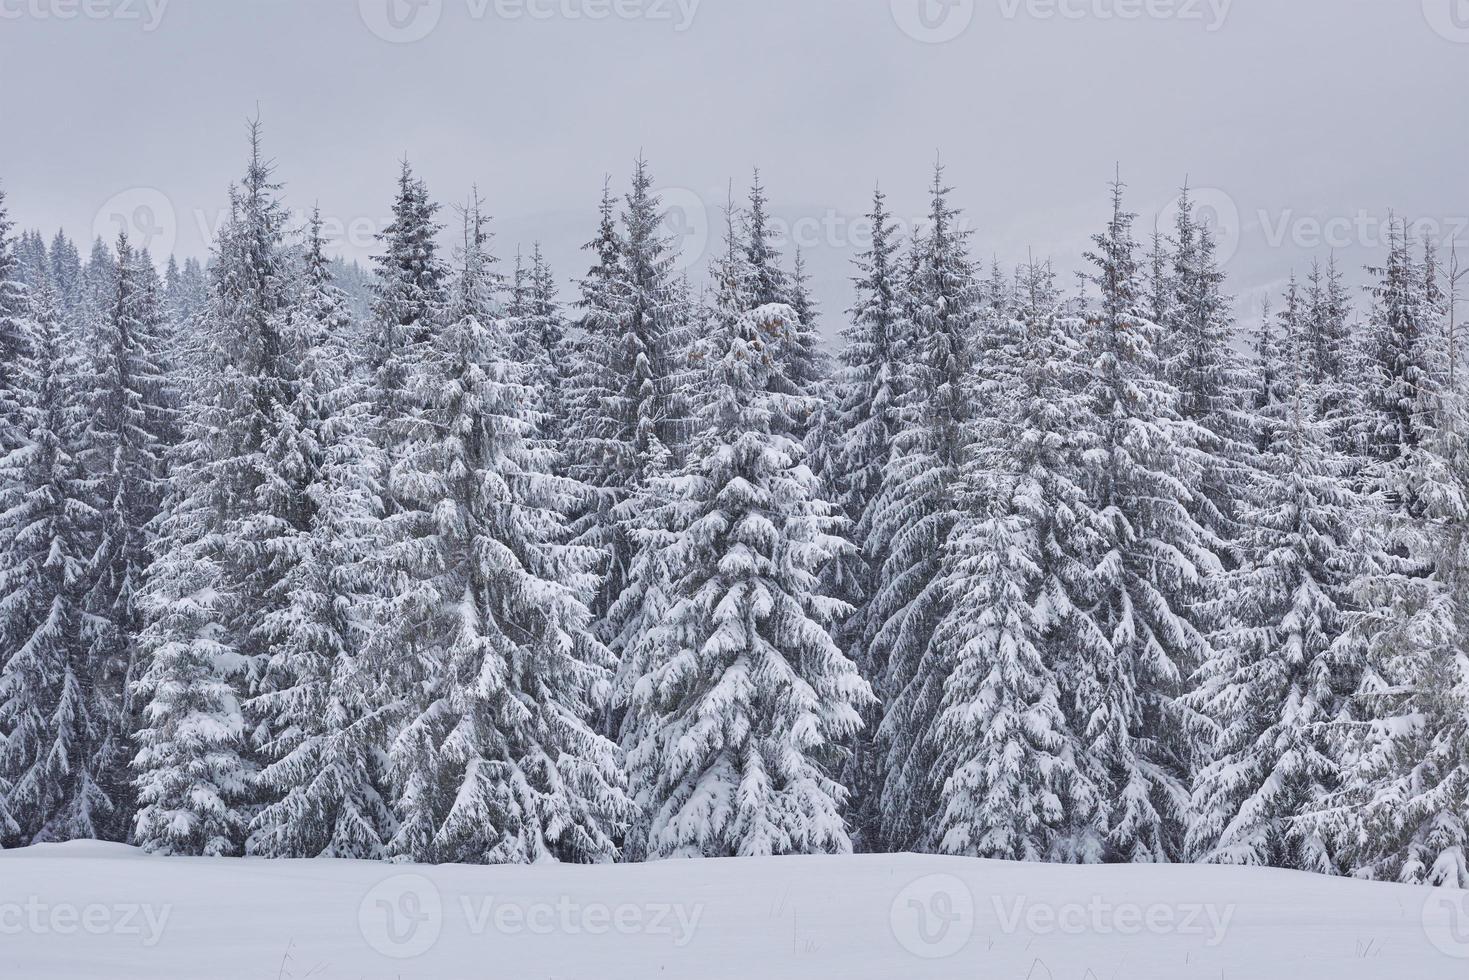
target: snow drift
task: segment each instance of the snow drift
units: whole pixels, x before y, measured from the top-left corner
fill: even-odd
[[[82,843],[0,852],[0,976],[35,980],[83,978],[290,980],[416,980],[454,978],[761,978],[983,978],[987,980],[1141,980],[1459,978],[1469,975],[1469,893],[1350,881],[1280,871],[1201,867],[1062,867],[909,856],[826,857],[675,862],[617,866],[423,867],[350,862],[154,858],[121,846]]]

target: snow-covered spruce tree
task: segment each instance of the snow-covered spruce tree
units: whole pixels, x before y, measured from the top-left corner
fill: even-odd
[[[1222,555],[1239,532],[1233,491],[1249,479],[1252,429],[1244,392],[1247,387],[1233,345],[1235,328],[1232,297],[1223,294],[1225,275],[1218,266],[1212,230],[1195,218],[1192,199],[1186,186],[1180,196],[1167,289],[1158,353],[1166,379],[1179,391],[1178,414],[1193,427],[1185,442],[1197,455],[1201,484],[1192,504],[1197,520],[1214,541],[1215,547]]]
[[[29,291],[22,279],[21,263],[11,233],[14,226],[9,219],[4,190],[0,187],[0,456],[7,455],[27,441],[24,394],[23,367],[31,353],[30,343],[32,330]],[[0,508],[7,508],[14,503],[4,488],[0,486]]]
[[[1177,414],[1178,393],[1164,377],[1156,353],[1159,328],[1147,318],[1131,229],[1135,216],[1124,210],[1120,181],[1113,187],[1113,213],[1106,230],[1095,237],[1086,281],[1094,290],[1081,332],[1089,364],[1090,444],[1085,453],[1087,497],[1102,518],[1103,539],[1094,544],[1091,615],[1108,643],[1068,666],[1066,694],[1076,727],[1088,744],[1088,768],[1106,807],[1096,853],[1108,862],[1160,862],[1179,858],[1189,815],[1188,779],[1195,726],[1191,714],[1178,700],[1184,681],[1209,655],[1210,647],[1193,616],[1205,579],[1221,570],[1208,536],[1192,516],[1190,488],[1200,475],[1181,431],[1186,427]]]
[[[77,304],[72,316],[79,325],[85,341],[89,344],[98,331],[97,323],[107,317],[116,299],[117,285],[117,263],[108,243],[99,237],[94,241],[86,263],[83,267],[77,289]]]
[[[804,439],[808,454],[808,464],[823,482],[824,496],[836,500],[837,492],[832,462],[838,440],[835,428],[835,363],[824,347],[819,326],[820,309],[810,290],[811,276],[807,269],[804,252],[797,248],[789,281],[790,304],[802,329],[795,339],[797,350],[790,370],[796,380],[793,389],[815,400],[815,407],[804,423]]]
[[[65,334],[54,293],[43,280],[34,291],[31,351],[22,363],[10,365],[23,386],[22,413],[28,440],[0,460],[0,477],[15,500],[0,518],[0,619],[6,624],[0,648],[0,791],[0,841],[21,844],[97,838],[114,804],[98,781],[96,766],[108,759],[107,743],[116,709],[97,688],[99,665],[92,663],[82,634],[89,545],[95,519],[86,474],[77,455],[84,413],[85,372],[75,351],[76,339]]]
[[[124,817],[131,815],[130,738],[136,722],[128,693],[138,661],[138,642],[145,623],[137,599],[153,557],[150,549],[165,491],[166,459],[176,426],[161,316],[144,271],[146,257],[134,252],[125,234],[118,239],[115,277],[116,293],[112,306],[89,324],[88,410],[78,452],[89,477],[97,519],[93,535],[82,633],[90,654],[94,697],[109,707],[97,720],[107,728],[97,747],[96,770]],[[105,828],[108,836],[126,839],[127,826]]]
[[[575,542],[603,553],[603,583],[593,610],[601,617],[622,588],[632,547],[620,535],[619,525],[613,514],[621,499],[616,475],[620,454],[617,441],[609,436],[616,430],[610,416],[616,398],[604,360],[614,350],[626,294],[622,271],[623,238],[617,222],[617,202],[608,179],[603,188],[599,209],[600,219],[597,236],[582,247],[595,255],[593,263],[579,284],[574,335],[569,352],[566,430],[563,443],[568,474],[588,488],[586,498],[574,516]]]
[[[788,304],[796,315],[785,323],[786,334],[775,339],[774,353],[782,362],[781,378],[794,398],[788,407],[797,412],[786,421],[790,432],[804,443],[810,437],[821,406],[822,387],[829,377],[829,368],[816,325],[806,318],[814,314],[814,307],[806,290],[804,264],[799,267],[800,280],[795,280],[784,270],[775,232],[771,227],[766,194],[757,168],[752,182],[748,208],[743,214],[742,230],[744,290],[751,305]]]
[[[646,837],[635,850],[652,858],[847,852],[851,843],[840,811],[847,791],[834,779],[840,743],[854,733],[871,691],[831,638],[830,627],[844,607],[818,593],[819,568],[846,545],[834,507],[820,499],[818,481],[805,464],[803,447],[782,430],[787,384],[774,349],[794,312],[786,305],[751,305],[732,226],[704,351],[709,395],[688,462],[665,482],[673,532],[662,559],[672,574],[668,609],[643,676],[635,684],[627,730],[636,734],[628,759]]]
[[[208,279],[202,265],[197,259],[189,258],[175,276],[166,277],[162,302],[171,342],[168,360],[174,365],[176,372],[186,377],[194,373],[201,347],[202,323],[209,309]]]
[[[678,452],[681,439],[670,417],[674,364],[673,338],[682,312],[672,275],[675,258],[663,231],[650,168],[640,158],[622,216],[622,230],[615,223],[613,198],[604,191],[600,232],[588,248],[596,253],[596,262],[582,283],[580,338],[570,389],[576,393],[567,438],[572,473],[591,493],[576,521],[577,542],[605,554],[602,583],[593,605],[599,639],[610,644],[623,628],[609,619],[609,611],[625,588],[637,550],[624,504],[647,488],[654,459],[664,450]]]
[[[27,358],[31,355],[34,331],[29,291],[23,281],[15,241],[11,235],[14,225],[9,219],[4,190],[0,186],[0,459],[5,459],[28,442],[25,397],[28,383],[23,370]],[[10,819],[5,802],[8,786],[0,772],[0,845],[19,830]],[[11,478],[0,478],[0,512],[7,512],[18,504],[19,483]],[[0,649],[7,649],[14,640],[6,622],[0,618]],[[6,735],[6,729],[0,724],[0,736]],[[0,658],[0,668],[4,668],[4,660]]]
[[[523,252],[517,248],[512,272],[507,287],[508,294],[503,313],[506,325],[513,343],[512,350],[517,356],[521,356],[521,324],[528,314],[528,300],[529,290],[528,273]]]
[[[782,266],[782,259],[770,222],[767,198],[758,169],[755,170],[750,191],[748,208],[743,214],[743,232],[744,260],[740,267],[746,280],[743,286],[747,301],[755,307],[771,304],[784,304],[790,301],[790,281]]]
[[[283,233],[287,217],[255,124],[251,131],[251,157],[242,186],[232,192],[231,218],[220,234],[212,270],[211,307],[201,327],[198,375],[190,380],[182,441],[172,457],[171,492],[142,604],[149,621],[140,646],[149,665],[134,688],[134,702],[144,707],[136,760],[139,807],[133,836],[147,850],[168,854],[237,854],[249,819],[256,748],[274,738],[266,718],[256,718],[248,731],[240,700],[271,685],[264,620],[281,602],[281,576],[289,566],[289,543],[310,515],[298,480],[303,469],[285,435],[300,429],[288,412],[294,400],[295,352],[289,339],[290,271]]]
[[[82,303],[91,305],[104,310],[110,303],[115,287],[116,266],[114,257],[107,242],[99,236],[93,242],[87,260],[82,269],[80,286]]]
[[[1420,390],[1436,390],[1443,380],[1434,375],[1437,335],[1426,300],[1423,277],[1404,226],[1401,230],[1394,224],[1386,265],[1366,270],[1378,280],[1367,288],[1372,299],[1371,318],[1362,338],[1362,368],[1366,376],[1357,426],[1357,439],[1376,474],[1376,483],[1390,493],[1398,488],[1382,486],[1409,455],[1425,441],[1434,420],[1418,414]],[[1409,513],[1416,506],[1411,496],[1395,497],[1393,503]]]
[[[532,248],[529,268],[525,270],[520,309],[509,318],[514,340],[514,356],[527,370],[525,381],[536,395],[539,415],[538,428],[543,438],[559,445],[567,429],[568,415],[566,401],[569,368],[565,322],[557,297],[556,279],[540,245],[537,241]]]
[[[1336,259],[1332,257],[1323,270],[1320,263],[1313,263],[1306,281],[1306,294],[1303,298],[1304,308],[1304,356],[1310,372],[1306,380],[1325,389],[1320,394],[1327,399],[1328,410],[1340,396],[1339,388],[1344,388],[1351,365],[1351,302]],[[1329,417],[1335,417],[1335,411],[1328,411]]]
[[[1168,319],[1176,301],[1171,255],[1168,240],[1162,229],[1155,221],[1148,250],[1144,306],[1149,320],[1156,325],[1161,325]]]
[[[416,587],[415,579],[424,577],[424,554],[403,526],[414,517],[414,502],[399,500],[396,473],[415,450],[428,404],[420,401],[430,344],[444,329],[451,310],[476,310],[488,320],[496,289],[505,283],[492,263],[488,219],[478,212],[480,199],[476,189],[461,214],[464,231],[463,256],[478,263],[477,275],[461,274],[454,283],[435,242],[441,226],[434,221],[440,207],[430,199],[424,182],[414,179],[405,161],[394,206],[394,221],[381,237],[386,253],[376,258],[369,386],[373,396],[370,416],[380,489],[375,526],[370,530],[368,568],[374,581],[367,609],[372,627],[364,659],[382,668],[382,689],[390,723],[386,760],[393,834],[386,844],[389,855],[430,856],[437,825],[438,788],[434,785],[432,732],[422,726],[403,730],[428,702],[431,685],[443,669],[440,649],[414,625],[432,613],[433,593]]]
[[[368,340],[368,367],[373,395],[373,420],[378,430],[376,440],[383,457],[384,474],[401,455],[404,426],[414,404],[406,391],[409,373],[418,356],[415,348],[427,342],[440,329],[447,301],[446,288],[447,271],[439,254],[436,239],[442,227],[435,220],[440,206],[431,200],[425,182],[415,177],[406,159],[401,166],[397,194],[392,207],[393,220],[378,237],[383,244],[383,254],[375,256],[374,300]],[[384,504],[390,513],[395,505],[390,493]]]
[[[678,429],[680,393],[675,390],[680,334],[687,329],[688,305],[683,285],[675,276],[678,257],[668,236],[658,194],[653,191],[654,177],[645,159],[636,162],[631,186],[622,215],[624,246],[620,254],[625,288],[622,297],[622,363],[636,365],[639,358],[647,360],[649,366],[625,374],[623,406],[637,409],[634,446],[639,467],[646,464],[649,456],[644,442],[652,437],[677,454],[682,452],[687,435]],[[631,381],[639,384],[635,393]]]
[[[599,353],[609,350],[621,313],[624,291],[621,274],[624,243],[617,219],[617,202],[609,179],[604,185],[599,207],[600,218],[597,236],[582,248],[594,254],[593,264],[579,283],[579,295],[574,304],[576,329],[571,344],[567,446],[571,471],[584,482],[589,482],[603,470],[609,449],[603,446],[588,419],[592,412],[600,412],[608,394],[599,386],[607,381],[595,360]]]
[[[993,260],[987,277],[982,281],[977,281],[977,319],[971,353],[972,362],[977,365],[986,364],[992,347],[1002,347],[1013,341],[1016,330],[1014,304],[1016,299],[1014,275],[1007,275],[998,261]],[[973,394],[980,399],[987,397],[990,388],[1003,384],[989,370],[974,378]],[[976,262],[975,271],[977,277],[981,266]]]
[[[1310,374],[1312,347],[1297,284],[1292,279],[1274,343],[1260,343],[1255,370],[1272,381],[1269,398],[1258,409],[1263,452],[1249,487],[1241,487],[1241,565],[1222,580],[1230,625],[1216,638],[1214,655],[1203,667],[1190,700],[1218,727],[1212,762],[1197,775],[1194,792],[1196,818],[1189,832],[1188,855],[1198,861],[1288,868],[1331,874],[1338,870],[1331,846],[1315,825],[1296,818],[1322,805],[1340,787],[1341,775],[1333,730],[1356,683],[1348,626],[1353,612],[1350,590],[1356,562],[1350,528],[1357,513],[1343,460],[1334,450]]]
[[[811,292],[811,275],[807,267],[804,251],[798,247],[795,252],[792,268],[789,279],[790,306],[804,324],[819,338],[818,324],[821,310]]]
[[[150,621],[141,642],[148,666],[132,689],[133,702],[141,706],[141,728],[135,737],[140,750],[133,765],[141,771],[135,785],[140,806],[132,838],[146,849],[163,854],[222,855],[236,853],[245,822],[239,808],[249,789],[252,771],[244,753],[244,727],[236,681],[247,665],[230,644],[223,591],[224,569],[212,525],[216,515],[206,494],[188,492],[206,481],[204,462],[187,461],[184,454],[198,447],[190,438],[177,452],[174,478],[179,488],[171,495],[155,562],[140,601]]]
[[[869,552],[882,561],[868,608],[864,646],[869,662],[883,666],[884,717],[879,730],[882,775],[881,801],[883,846],[889,850],[912,850],[924,846],[938,816],[937,788],[930,780],[934,762],[925,730],[937,711],[948,666],[932,643],[933,631],[947,613],[947,597],[939,580],[940,561],[948,536],[961,514],[954,489],[966,447],[970,407],[966,386],[972,363],[970,347],[978,314],[976,287],[960,213],[950,206],[941,168],[935,168],[929,229],[915,247],[903,318],[908,334],[898,345],[905,355],[898,430],[867,528]]]
[[[857,297],[845,328],[834,385],[829,469],[826,482],[847,521],[854,548],[835,556],[822,575],[827,593],[848,603],[853,610],[837,631],[840,643],[868,682],[878,687],[886,665],[872,661],[863,642],[867,635],[866,608],[885,558],[871,534],[883,478],[900,426],[901,385],[908,361],[902,341],[912,339],[904,319],[904,274],[898,253],[900,245],[882,190],[875,190],[872,210],[867,216],[873,229],[871,247],[854,261]],[[860,850],[876,849],[879,835],[876,733],[881,710],[874,705],[858,738],[845,776],[857,809],[853,817],[854,845]]]
[[[628,533],[635,549],[623,591],[608,611],[608,619],[618,630],[608,642],[617,665],[607,726],[626,753],[658,734],[659,716],[634,708],[638,684],[657,666],[662,648],[662,630],[672,606],[674,569],[669,566],[678,518],[670,496],[674,466],[673,454],[660,445],[655,445],[648,470],[648,481],[644,488],[618,505],[614,513]],[[651,813],[647,806],[633,805],[621,859],[639,862],[647,857]]]
[[[1253,415],[1252,424],[1257,455],[1267,452],[1274,434],[1272,427],[1265,423],[1266,417],[1289,398],[1292,392],[1286,388],[1284,344],[1286,338],[1296,337],[1296,351],[1299,352],[1299,339],[1302,335],[1302,315],[1300,291],[1296,278],[1292,274],[1285,293],[1285,305],[1280,314],[1278,321],[1268,298],[1263,299],[1259,322],[1252,332],[1250,347],[1253,356],[1252,367],[1255,373],[1247,396],[1248,406]]]
[[[1085,406],[1073,386],[1076,355],[1050,268],[1033,262],[1023,270],[1012,327],[993,334],[981,380],[996,387],[991,398],[976,404],[973,448],[962,469],[958,492],[965,511],[948,540],[941,581],[952,603],[935,633],[934,644],[952,669],[944,681],[943,701],[926,734],[935,762],[932,783],[940,788],[940,816],[931,836],[936,847],[946,853],[1007,860],[1075,860],[1075,828],[1097,811],[1097,789],[1079,764],[1087,751],[1070,724],[1062,699],[1062,672],[1106,643],[1089,618],[1085,578],[1075,566],[1085,555],[1087,521],[1096,521],[1075,481],[1077,441]]]
[[[1358,549],[1367,565],[1353,587],[1361,610],[1353,626],[1365,649],[1347,744],[1351,766],[1341,795],[1322,811],[1327,831],[1340,843],[1347,871],[1360,877],[1461,886],[1469,885],[1469,770],[1464,761],[1469,712],[1466,660],[1460,640],[1465,624],[1466,523],[1469,519],[1469,455],[1464,444],[1469,425],[1461,395],[1449,389],[1442,330],[1443,298],[1432,275],[1433,254],[1416,263],[1405,227],[1394,234],[1387,265],[1378,270],[1364,359],[1367,370],[1360,436],[1369,454],[1362,477],[1381,508],[1379,520],[1366,522]]]
[[[39,231],[22,231],[16,245],[16,252],[23,282],[31,289],[38,289],[50,280],[49,259],[46,244]]]
[[[78,304],[82,270],[80,255],[76,245],[59,230],[49,246],[48,257],[51,284],[64,314],[70,314]]]
[[[860,607],[870,592],[882,557],[867,553],[864,545],[887,463],[900,426],[901,383],[906,366],[902,341],[912,338],[905,328],[903,271],[897,254],[900,245],[881,190],[874,193],[873,209],[867,216],[873,227],[871,248],[857,257],[853,280],[858,298],[849,312],[850,324],[842,330],[843,341],[834,386],[834,432],[841,440],[832,453],[833,473],[829,482],[836,490],[839,503],[851,526],[856,551],[833,561],[827,576],[835,595],[850,602],[861,616]],[[870,680],[877,675],[861,654],[855,657]]]
[[[293,528],[276,542],[285,564],[276,604],[262,618],[258,631],[267,651],[265,691],[245,704],[246,712],[272,733],[256,783],[264,804],[252,820],[247,852],[270,857],[382,858],[394,826],[382,790],[385,779],[381,748],[387,741],[387,698],[379,686],[379,673],[365,659],[364,598],[370,589],[368,555],[379,493],[377,468],[367,438],[367,391],[352,375],[351,320],[345,296],[334,284],[317,211],[311,220],[299,292],[292,307],[286,337],[301,358],[292,403],[284,409],[274,441],[298,461],[310,518],[305,527]]]
[[[576,498],[576,486],[551,474],[551,454],[537,445],[532,397],[509,353],[503,324],[491,320],[483,223],[477,207],[470,207],[461,274],[448,324],[422,344],[408,387],[416,405],[404,456],[391,477],[403,509],[386,520],[387,541],[401,587],[391,620],[379,624],[423,670],[419,689],[406,693],[409,716],[390,749],[399,831],[389,845],[392,855],[426,862],[523,863],[552,859],[590,862],[611,860],[628,812],[620,757],[614,745],[591,729],[591,721],[608,687],[609,653],[591,634],[590,597],[596,585],[591,552],[569,544],[565,510]]]

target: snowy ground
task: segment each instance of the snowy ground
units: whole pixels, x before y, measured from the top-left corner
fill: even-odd
[[[1469,978],[1469,895],[1266,871],[1207,868],[1076,868],[1014,865],[909,856],[688,862],[597,868],[410,868],[361,863],[156,859],[113,845],[74,844],[0,853],[0,977],[291,980],[413,980],[417,978],[597,978],[801,978],[963,978],[967,980],[1262,980]]]

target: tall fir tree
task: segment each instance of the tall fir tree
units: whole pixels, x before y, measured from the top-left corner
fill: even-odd
[[[981,382],[996,389],[976,406],[972,450],[962,467],[958,493],[965,510],[948,541],[941,580],[953,603],[936,630],[934,644],[951,668],[943,683],[943,698],[927,732],[941,804],[931,840],[943,852],[985,858],[1038,861],[1086,859],[1087,840],[1076,832],[1099,810],[1098,788],[1084,766],[1087,751],[1065,707],[1063,675],[1075,660],[1107,647],[1091,617],[1087,577],[1078,573],[1097,521],[1077,480],[1086,406],[1076,381],[1077,354],[1050,268],[1032,261],[1023,271],[1009,326],[993,325]]]
[[[26,443],[25,392],[27,383],[23,375],[23,366],[31,355],[32,323],[28,288],[22,278],[21,262],[12,233],[14,226],[8,215],[4,190],[0,188],[0,452],[7,455]],[[7,493],[0,505],[7,508],[13,504]]]
[[[937,710],[948,668],[932,641],[934,630],[947,613],[948,599],[940,582],[939,563],[949,535],[961,515],[955,488],[966,450],[970,407],[967,389],[978,310],[978,291],[967,249],[969,234],[958,211],[951,206],[941,167],[935,167],[928,229],[915,246],[903,320],[910,335],[900,342],[909,355],[901,384],[900,429],[896,436],[870,521],[868,546],[883,559],[868,610],[864,646],[872,663],[882,665],[884,714],[879,733],[882,768],[881,808],[883,845],[892,850],[913,850],[926,845],[938,807],[937,788],[929,781],[934,765],[924,726]]]
[[[113,807],[96,769],[108,761],[112,710],[82,634],[91,529],[96,520],[85,470],[77,455],[84,415],[84,372],[73,337],[66,335],[54,293],[43,278],[35,290],[32,347],[23,363],[11,365],[24,385],[22,408],[27,440],[0,460],[0,481],[10,488],[15,502],[0,517],[0,618],[6,623],[0,649],[0,787],[6,794],[0,805],[0,830],[11,829],[1,840],[24,844],[100,837]]]
[[[413,405],[407,390],[409,372],[417,356],[416,349],[429,341],[441,327],[448,298],[446,292],[447,271],[439,254],[437,237],[442,227],[435,221],[440,206],[431,199],[426,186],[406,160],[401,164],[397,194],[392,207],[393,219],[379,236],[384,252],[374,258],[373,307],[368,342],[368,368],[372,374],[375,422],[381,430],[376,438],[384,456],[384,470],[391,467],[400,455],[403,430]],[[394,505],[390,495],[384,505],[391,511]]]
[[[784,304],[753,305],[732,228],[705,348],[709,394],[688,462],[662,488],[671,512],[662,558],[671,573],[667,611],[631,697],[629,762],[636,801],[643,815],[637,852],[652,857],[739,856],[848,851],[851,843],[841,810],[847,792],[836,780],[840,743],[855,733],[870,690],[829,633],[843,606],[819,594],[819,569],[845,546],[835,509],[819,497],[819,483],[805,462],[804,447],[780,429],[787,382],[775,347],[794,312]]]
[[[50,280],[63,312],[69,314],[78,306],[82,272],[82,264],[77,246],[59,230],[52,240],[48,250],[48,259]]]
[[[12,236],[14,226],[5,203],[5,190],[0,186],[0,459],[7,458],[29,442],[24,400],[27,386],[22,369],[32,351],[34,332],[29,292],[21,277],[15,241]],[[19,833],[5,803],[10,787],[0,773],[0,841]],[[19,485],[8,479],[0,479],[0,511],[8,511],[18,504]],[[7,648],[17,640],[5,622],[0,621],[0,643]]]
[[[490,319],[487,283],[490,276],[481,217],[470,209],[460,285],[447,327],[429,338],[410,378],[417,405],[403,461],[392,471],[396,494],[406,507],[388,520],[388,540],[404,590],[394,622],[380,624],[422,668],[422,687],[407,695],[408,715],[390,750],[400,828],[389,846],[392,854],[410,859],[476,863],[526,863],[549,859],[591,862],[612,860],[627,814],[621,761],[614,745],[591,728],[608,686],[608,651],[591,635],[592,553],[569,544],[565,511],[576,498],[576,486],[551,474],[551,455],[536,444],[536,424],[520,368],[511,361],[503,324]]]
[[[1178,415],[1192,427],[1185,440],[1198,457],[1201,483],[1192,508],[1201,526],[1214,539],[1215,549],[1223,555],[1239,531],[1232,489],[1248,479],[1253,434],[1244,394],[1246,386],[1234,349],[1233,299],[1224,293],[1225,275],[1218,265],[1212,230],[1197,218],[1187,186],[1180,196],[1162,320],[1158,353],[1166,379],[1178,390]]]
[[[165,491],[167,455],[176,426],[161,315],[143,268],[146,257],[135,252],[125,234],[119,237],[116,252],[116,295],[111,308],[91,324],[88,418],[82,433],[79,454],[91,482],[97,518],[84,605],[87,614],[83,631],[92,658],[97,694],[105,692],[112,709],[103,719],[108,729],[99,746],[99,771],[104,773],[109,794],[130,812],[130,780],[127,770],[129,740],[136,721],[128,692],[139,662],[138,643],[145,622],[137,599],[152,561],[151,546]],[[125,837],[127,828],[115,828],[111,833]]]
[[[1273,382],[1258,411],[1264,454],[1250,484],[1236,489],[1243,501],[1242,564],[1221,582],[1231,625],[1221,633],[1191,699],[1218,729],[1211,761],[1199,774],[1194,788],[1196,819],[1189,833],[1188,856],[1199,861],[1291,868],[1331,874],[1338,870],[1332,847],[1319,828],[1296,818],[1324,804],[1341,786],[1341,770],[1334,731],[1355,685],[1355,645],[1349,632],[1355,559],[1350,529],[1357,504],[1346,481],[1346,461],[1335,452],[1311,375],[1313,343],[1295,279],[1290,284],[1274,344],[1260,344],[1255,370]]]
[[[36,289],[50,282],[50,265],[47,247],[38,230],[22,231],[16,247],[23,281],[31,288]]]
[[[136,765],[139,806],[133,836],[147,850],[166,854],[238,854],[250,814],[258,747],[274,738],[264,717],[247,720],[240,701],[273,685],[264,622],[282,600],[281,574],[289,565],[288,544],[307,515],[298,464],[285,439],[297,426],[287,413],[294,400],[295,355],[290,343],[289,261],[283,239],[287,214],[263,149],[258,122],[251,125],[251,156],[242,185],[232,193],[231,218],[220,234],[212,270],[211,307],[201,331],[200,375],[192,379],[183,439],[173,458],[173,488],[142,604],[150,619],[141,643],[148,666],[134,687],[134,698],[144,706]]]
[[[262,747],[265,761],[256,780],[264,803],[251,822],[248,852],[269,857],[383,858],[394,826],[384,794],[385,776],[381,750],[388,738],[388,705],[379,670],[366,657],[368,576],[380,487],[369,437],[368,393],[353,375],[352,325],[345,295],[334,283],[318,210],[310,223],[299,294],[294,301],[288,329],[292,348],[301,352],[292,404],[283,411],[276,441],[298,460],[310,520],[279,540],[286,562],[278,604],[263,617],[260,627],[268,648],[267,688],[244,706],[250,715],[264,719],[273,739]]]
[[[539,243],[532,246],[529,268],[525,270],[523,293],[515,312],[507,311],[516,360],[525,366],[527,372],[525,380],[537,397],[537,428],[542,438],[560,446],[568,427],[568,393],[569,371],[566,330],[562,311],[558,301],[555,276]]]
[[[808,442],[819,421],[822,390],[829,377],[829,366],[814,319],[815,307],[808,290],[804,259],[797,253],[797,267],[794,276],[784,270],[776,232],[771,226],[768,198],[757,169],[751,187],[748,207],[743,214],[743,260],[741,267],[747,279],[744,288],[750,302],[756,305],[787,304],[795,315],[784,324],[785,334],[775,339],[775,354],[783,363],[781,378],[793,399],[787,404],[786,423],[794,438]]]
[[[1338,389],[1343,388],[1352,365],[1353,337],[1350,323],[1351,307],[1343,275],[1337,267],[1334,255],[1324,269],[1319,262],[1313,263],[1304,298],[1304,356],[1310,384],[1322,387],[1322,396],[1338,397]],[[1327,409],[1335,407],[1328,400]],[[1328,412],[1328,417],[1334,416],[1335,412]]]
[[[743,243],[744,259],[740,267],[747,281],[743,285],[748,302],[756,306],[789,303],[791,297],[790,280],[782,265],[782,259],[774,230],[770,226],[769,202],[758,169],[754,173],[749,196],[749,204],[743,215]]]
[[[909,352],[904,342],[912,338],[905,317],[905,286],[899,253],[901,244],[882,190],[876,190],[868,219],[873,227],[871,247],[856,258],[854,282],[857,297],[845,329],[834,386],[832,431],[834,443],[828,484],[849,523],[854,550],[834,557],[823,578],[829,593],[853,606],[853,612],[840,628],[841,644],[870,683],[878,687],[885,665],[871,657],[862,641],[866,638],[866,609],[886,558],[873,532],[886,467],[901,429],[900,411]],[[879,847],[878,754],[875,739],[880,715],[874,706],[856,744],[847,778],[855,796],[854,843],[861,850]]]
[[[1091,444],[1085,449],[1087,497],[1103,519],[1092,557],[1092,616],[1106,642],[1067,666],[1068,698],[1076,727],[1088,745],[1088,769],[1106,804],[1093,854],[1108,862],[1162,862],[1179,858],[1190,813],[1188,778],[1194,762],[1189,745],[1198,721],[1179,700],[1185,680],[1210,654],[1209,642],[1193,616],[1206,579],[1221,570],[1209,536],[1193,518],[1191,488],[1201,477],[1178,413],[1179,394],[1167,380],[1157,355],[1159,327],[1148,318],[1132,232],[1134,216],[1123,208],[1122,183],[1114,183],[1112,214],[1105,231],[1095,236],[1086,281],[1094,291],[1081,333],[1090,365],[1087,380]]]
[[[577,392],[568,441],[573,473],[591,494],[577,521],[578,542],[604,553],[602,585],[593,604],[599,638],[611,644],[624,630],[609,614],[625,588],[638,548],[634,539],[638,518],[627,513],[627,502],[644,492],[662,451],[677,451],[681,440],[674,422],[674,341],[683,313],[672,274],[675,257],[664,232],[650,168],[639,158],[618,229],[614,219],[615,205],[609,193],[604,193],[600,234],[589,247],[598,258],[582,284],[582,337],[571,387]]]
[[[1340,846],[1346,870],[1356,876],[1463,887],[1469,883],[1469,769],[1463,762],[1466,708],[1465,660],[1460,639],[1465,621],[1465,525],[1469,518],[1469,458],[1464,445],[1469,426],[1460,394],[1450,389],[1443,336],[1444,298],[1432,270],[1436,259],[1430,249],[1421,263],[1414,259],[1406,225],[1395,223],[1387,263],[1373,271],[1372,308],[1362,358],[1366,377],[1358,433],[1366,458],[1360,477],[1376,508],[1360,525],[1357,549],[1365,566],[1353,587],[1359,609],[1352,626],[1364,649],[1347,741],[1349,767],[1340,797],[1323,810],[1326,830]]]

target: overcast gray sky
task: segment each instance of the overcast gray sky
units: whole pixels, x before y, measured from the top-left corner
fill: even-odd
[[[158,251],[202,255],[244,156],[244,121],[258,106],[292,207],[321,203],[348,257],[365,257],[389,207],[398,161],[406,152],[441,201],[460,200],[476,182],[496,215],[501,256],[540,236],[564,282],[582,274],[604,174],[622,186],[639,151],[647,156],[693,254],[718,216],[731,178],[741,192],[758,164],[780,221],[807,251],[831,331],[848,301],[848,260],[866,244],[862,215],[879,180],[904,225],[924,213],[930,166],[939,152],[974,233],[977,257],[1019,261],[1030,248],[1069,269],[1107,212],[1106,184],[1118,162],[1145,227],[1166,210],[1186,176],[1220,221],[1234,290],[1245,304],[1333,246],[1352,271],[1375,256],[1390,207],[1469,247],[1469,0],[229,0],[0,0],[0,172],[18,222],[83,238],[126,222]]]

